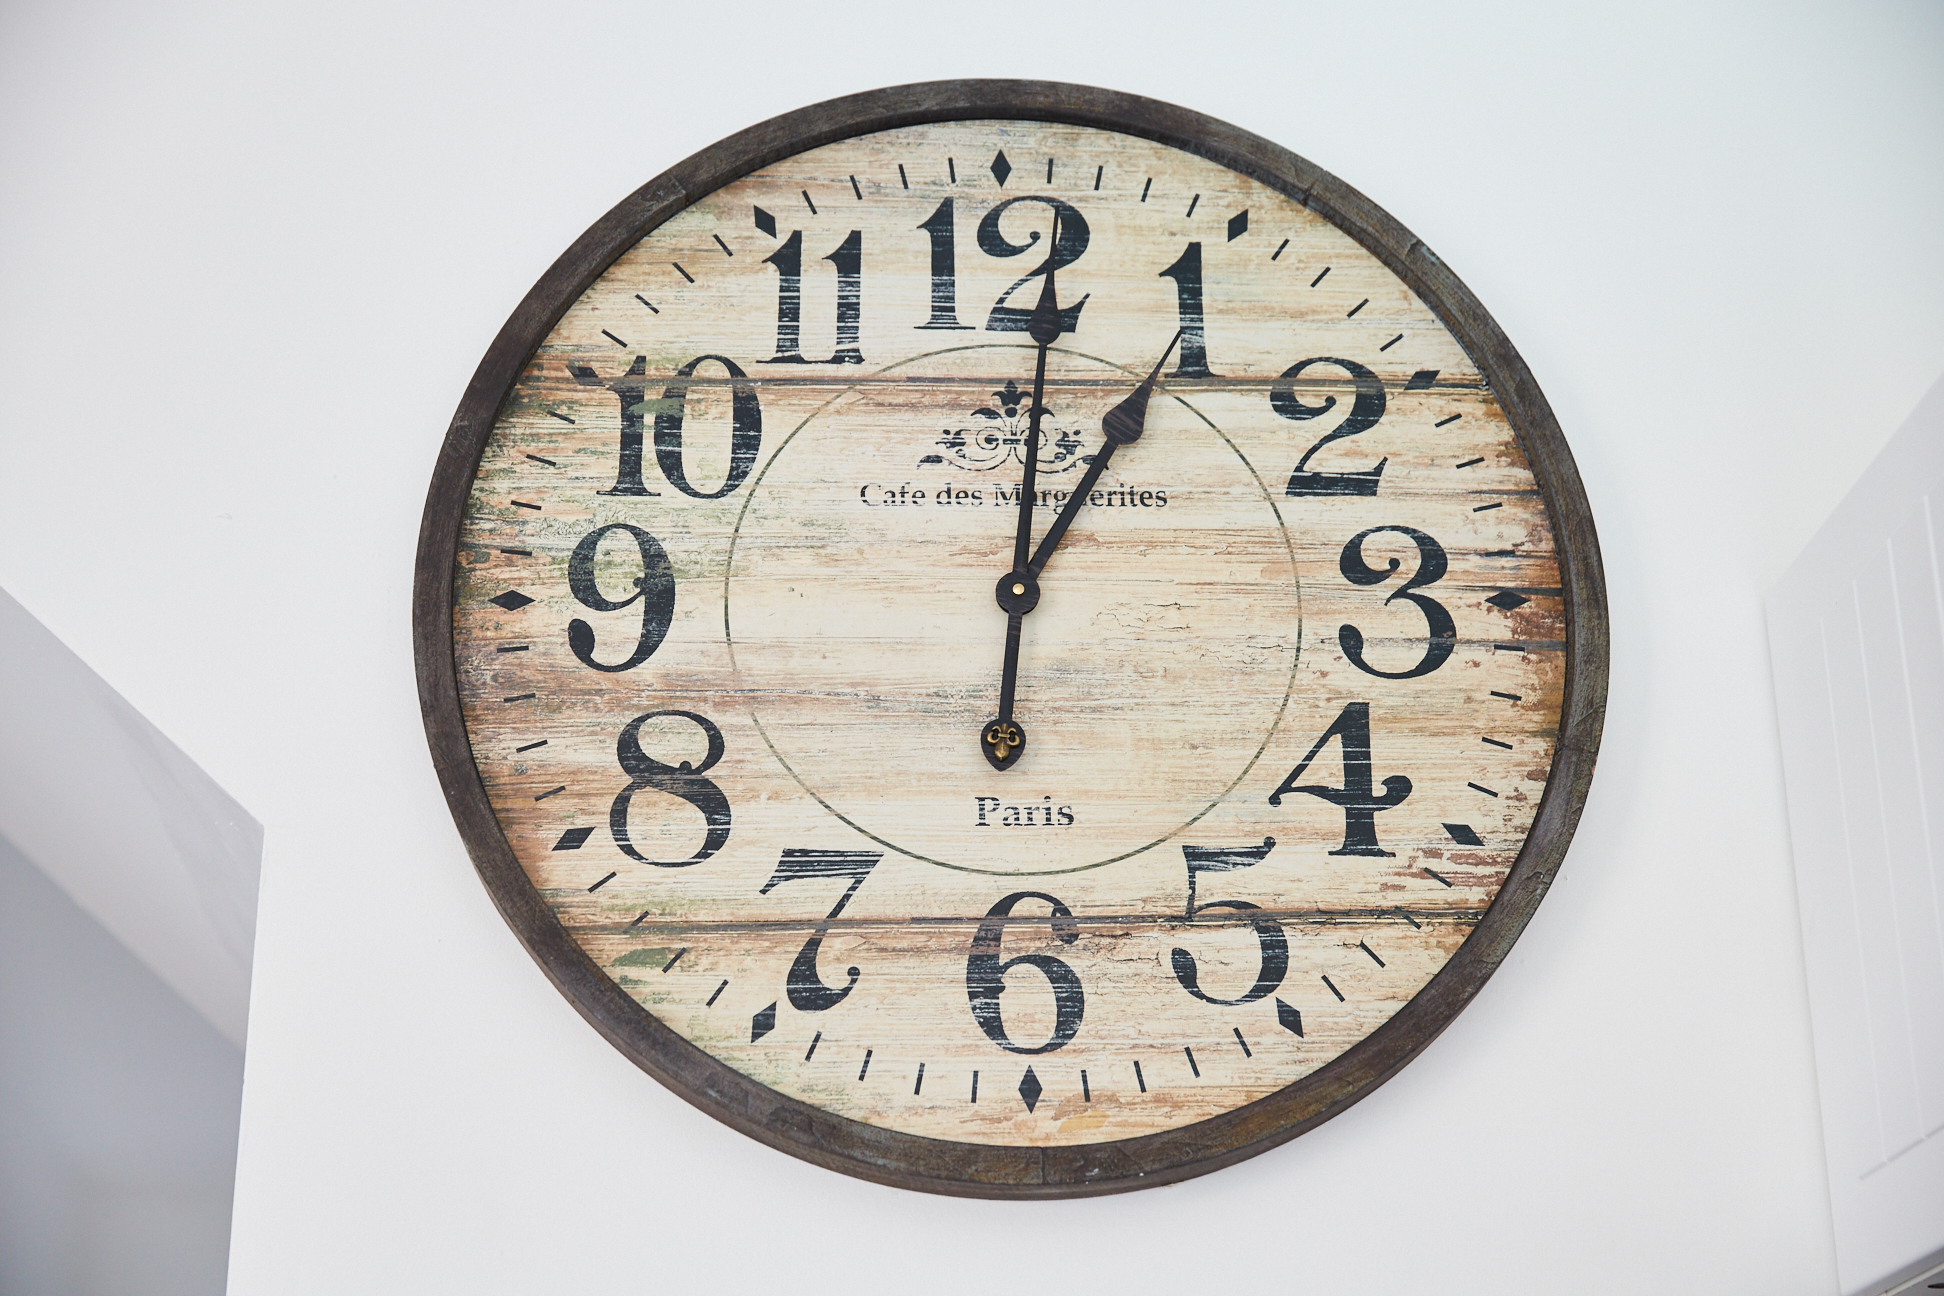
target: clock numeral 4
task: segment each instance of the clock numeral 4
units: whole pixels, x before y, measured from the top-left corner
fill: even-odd
[[[688,711],[666,710],[639,715],[624,727],[617,741],[617,761],[632,781],[616,796],[610,811],[610,829],[616,846],[632,859],[661,868],[688,867],[706,860],[726,845],[731,833],[732,814],[729,802],[717,784],[704,775],[719,762],[726,749],[719,727],[705,717]],[[686,859],[668,861],[647,858],[634,847],[628,824],[634,796],[649,787],[678,798],[700,811],[706,822],[706,835],[700,848]],[[700,728],[707,739],[707,753],[699,765],[683,760],[673,767],[647,755],[640,744],[640,731],[646,722],[670,716],[691,722]]]
[[[818,953],[832,921],[840,915],[882,856],[882,852],[840,851],[789,848],[784,850],[774,874],[758,893],[764,895],[781,884],[812,878],[849,878],[851,882],[821,924],[817,926],[793,962],[787,976],[787,995],[792,1006],[800,1012],[822,1012],[839,1005],[857,985],[861,970],[855,966],[847,968],[847,983],[837,988],[823,985],[817,966]]]
[[[1079,976],[1068,964],[1053,955],[1032,953],[1019,955],[1002,962],[999,957],[1006,925],[1016,904],[1030,899],[1051,905],[1051,933],[1060,944],[1073,945],[1079,937],[1078,925],[1067,905],[1047,893],[1026,891],[1014,893],[998,901],[988,912],[975,933],[966,967],[966,984],[973,1017],[988,1038],[1007,1051],[1020,1054],[1046,1054],[1057,1050],[1075,1039],[1084,1015],[1085,998]],[[1006,988],[1005,973],[1022,965],[1042,972],[1055,998],[1055,1020],[1050,1039],[1038,1046],[1028,1047],[1010,1041],[1004,1025],[1000,999]]]
[[[1294,792],[1314,796],[1337,805],[1346,815],[1342,847],[1329,853],[1333,856],[1393,857],[1394,853],[1382,849],[1375,830],[1375,813],[1399,806],[1412,791],[1412,781],[1405,775],[1392,775],[1382,780],[1383,794],[1376,794],[1373,787],[1373,763],[1368,702],[1348,702],[1337,718],[1268,799],[1270,806],[1280,806],[1283,795]],[[1296,784],[1325,745],[1332,739],[1340,739],[1344,782],[1342,788]]]
[[[1375,496],[1388,457],[1369,470],[1343,473],[1309,472],[1305,467],[1324,445],[1368,431],[1384,417],[1387,400],[1382,380],[1371,370],[1353,361],[1330,357],[1314,357],[1287,368],[1269,392],[1270,406],[1279,417],[1300,423],[1331,413],[1338,403],[1335,396],[1326,396],[1319,405],[1304,405],[1294,391],[1296,380],[1314,364],[1340,367],[1351,375],[1356,391],[1350,414],[1339,425],[1316,440],[1298,461],[1285,489],[1288,496]]]

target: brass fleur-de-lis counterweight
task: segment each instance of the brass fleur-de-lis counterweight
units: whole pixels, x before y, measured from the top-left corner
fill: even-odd
[[[1015,726],[1007,721],[990,725],[985,735],[985,741],[993,750],[993,755],[996,760],[1004,762],[1015,748],[1021,745],[1021,734]]]

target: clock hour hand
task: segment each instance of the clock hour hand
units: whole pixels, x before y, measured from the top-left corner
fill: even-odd
[[[1143,433],[1148,404],[1161,370],[1183,335],[1179,330],[1149,375],[1135,390],[1102,418],[1104,444],[1028,563],[1027,570],[1035,578],[1042,571],[1079,510],[1083,506],[1118,448],[1138,440]]]
[[[1032,518],[1036,494],[1036,473],[1048,348],[1061,335],[1062,323],[1057,297],[1053,259],[1050,255],[1040,295],[1026,331],[1038,347],[1029,418],[1029,430],[1025,449],[1013,568],[995,587],[996,600],[1008,617],[999,714],[981,727],[981,751],[994,768],[1004,770],[1016,763],[1024,749],[1025,733],[1013,716],[1023,618],[1039,601],[1035,571],[1028,569]],[[1051,247],[1057,247],[1060,220],[1055,209]]]

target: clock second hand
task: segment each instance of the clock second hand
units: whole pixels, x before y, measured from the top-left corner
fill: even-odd
[[[1036,499],[1036,473],[1048,348],[1063,331],[1055,283],[1059,216],[1056,208],[1044,284],[1027,330],[1038,349],[1029,416],[1029,430],[1025,449],[1013,568],[995,587],[996,601],[1009,616],[998,715],[981,727],[981,750],[990,764],[1000,771],[1017,762],[1025,744],[1025,732],[1013,716],[1023,617],[1038,604],[1038,590],[1035,572],[1029,568],[1032,516]]]

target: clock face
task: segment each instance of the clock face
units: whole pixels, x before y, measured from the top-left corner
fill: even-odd
[[[1564,734],[1578,606],[1562,538],[1561,499],[1584,515],[1576,484],[1536,476],[1532,439],[1439,303],[1282,178],[1111,125],[988,114],[862,131],[770,158],[617,234],[591,282],[562,289],[480,408],[432,551],[449,642],[443,724],[471,755],[446,773],[495,896],[569,995],[644,1066],[744,1129],[839,1169],[951,1191],[1053,1195],[1177,1178],[1274,1142],[1341,1107],[1355,1061],[1418,1018],[1402,1057],[1434,1035],[1496,962],[1538,895],[1527,886],[1505,936],[1480,934],[1561,777]],[[1556,797],[1540,891],[1576,815],[1584,774]],[[1440,987],[1470,941],[1471,981]]]

